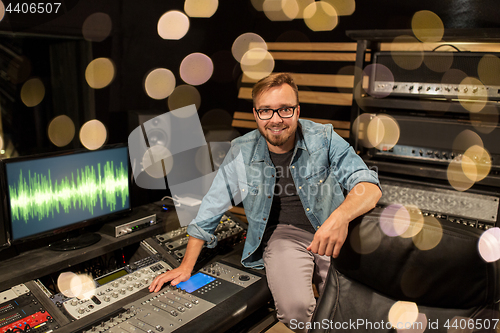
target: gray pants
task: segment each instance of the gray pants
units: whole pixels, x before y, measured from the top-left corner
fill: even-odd
[[[298,329],[310,321],[316,305],[316,301],[311,284],[315,283],[318,293],[322,292],[330,263],[330,257],[318,255],[306,250],[313,238],[313,234],[299,228],[289,225],[279,224],[270,238],[263,255],[267,278],[269,287],[274,299],[278,319],[290,328],[297,332],[306,332],[307,330]]]

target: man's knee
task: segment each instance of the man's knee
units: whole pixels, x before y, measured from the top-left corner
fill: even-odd
[[[310,322],[315,306],[315,302],[311,301],[301,300],[297,300],[286,304],[279,305],[277,309],[277,316],[279,320],[291,329],[297,332],[305,331],[301,327],[305,327],[308,322]]]

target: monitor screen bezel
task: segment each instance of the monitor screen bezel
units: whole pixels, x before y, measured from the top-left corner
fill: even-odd
[[[132,188],[131,175],[131,170],[128,145],[120,143],[121,144],[109,144],[95,150],[91,150],[83,148],[79,149],[61,151],[25,156],[16,157],[0,160],[0,173],[1,171],[0,183],[2,194],[1,202],[4,225],[8,240],[11,245],[24,245],[37,241],[38,245],[33,247],[42,247],[48,245],[52,242],[69,237],[70,233],[83,228],[99,227],[113,219],[129,215],[132,211],[133,206],[131,192]],[[126,148],[127,152],[128,190],[128,197],[129,207],[96,217],[75,222],[66,226],[58,227],[31,235],[13,239],[12,227],[11,210],[9,202],[9,196],[7,180],[7,165],[11,163],[28,161],[53,157],[69,156],[84,153],[88,153],[119,148]],[[86,230],[90,232],[96,230]]]

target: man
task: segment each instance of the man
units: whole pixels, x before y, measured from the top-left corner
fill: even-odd
[[[233,140],[230,150],[200,208],[198,215],[188,228],[190,236],[185,256],[180,267],[156,277],[149,287],[150,291],[159,291],[162,285],[169,281],[174,285],[189,278],[203,245],[214,246],[217,240],[212,236],[222,214],[228,206],[227,200],[220,199],[227,190],[234,197],[241,195],[249,225],[241,262],[245,267],[265,268],[269,287],[274,298],[278,319],[293,329],[310,321],[316,304],[312,287],[313,280],[321,293],[326,277],[331,256],[337,257],[346,238],[350,221],[373,208],[381,196],[377,175],[368,169],[361,159],[347,143],[333,131],[333,127],[299,119],[298,89],[291,76],[285,73],[271,75],[257,82],[252,91],[254,105],[253,113],[259,129]],[[349,192],[344,199],[343,189]]]

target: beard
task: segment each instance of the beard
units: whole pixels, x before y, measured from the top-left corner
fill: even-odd
[[[270,144],[274,146],[279,147],[283,145],[288,142],[288,141],[292,136],[295,137],[296,126],[291,127],[289,126],[265,126],[263,130],[259,125],[258,129],[261,134]],[[269,132],[269,130],[274,128],[279,129],[283,129],[283,132],[278,135],[275,135]]]

